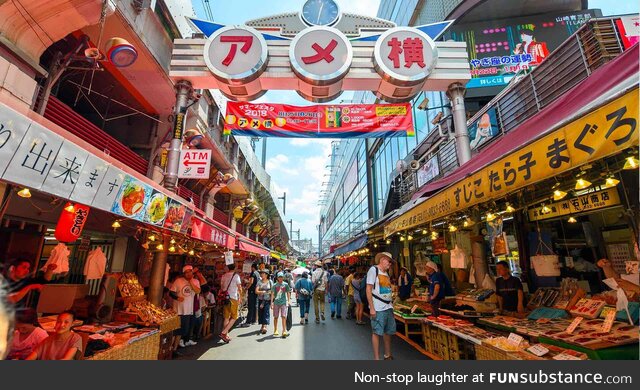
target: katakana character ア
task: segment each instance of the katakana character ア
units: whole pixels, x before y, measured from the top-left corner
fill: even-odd
[[[94,169],[94,171],[90,173],[89,181],[85,182],[85,186],[93,188],[93,181],[95,181],[96,180],[98,176],[98,172],[97,169]]]
[[[64,176],[62,184],[66,184],[67,179],[70,179],[71,184],[75,184],[74,177],[73,175],[78,176],[79,174],[79,169],[82,164],[76,162],[77,157],[73,157],[73,161],[65,157],[65,165],[59,165],[65,170],[59,175],[55,176],[55,178],[59,178]]]
[[[114,188],[119,187],[119,185],[117,179],[117,178],[112,182],[110,182],[108,183],[110,187],[109,186],[109,191],[107,195],[109,195],[113,192]]]
[[[10,139],[12,134],[11,130],[9,129],[5,129],[5,128],[4,124],[0,124],[0,149],[2,149]]]
[[[40,173],[42,175],[45,171],[48,166],[48,162],[53,150],[49,148],[48,153],[45,150],[47,143],[45,142],[41,145],[40,150],[36,152],[35,149],[39,144],[40,140],[37,140],[32,143],[31,148],[21,165],[26,168],[28,168]],[[30,166],[27,165],[30,155],[35,156]],[[40,170],[37,166],[41,159],[43,159],[44,164]]]
[[[474,59],[470,61],[471,66],[476,67],[480,66],[481,62],[481,61],[477,59]]]
[[[620,127],[625,126],[629,127],[627,134],[623,137],[614,140],[614,143],[619,146],[627,142],[631,137],[636,128],[637,122],[635,118],[621,118],[626,114],[627,110],[626,106],[611,113],[606,116],[607,121],[615,119],[609,130],[607,132],[605,136],[606,139],[609,139],[609,137],[614,131]]]
[[[490,186],[490,191],[492,192],[497,191],[495,192],[500,191],[500,190],[502,186],[498,183],[500,179],[499,174],[498,172],[491,170],[489,174]]]
[[[332,39],[326,47],[322,48],[319,44],[315,43],[311,46],[316,52],[314,55],[301,58],[304,63],[308,65],[316,63],[324,59],[327,63],[331,63],[335,58],[330,53],[337,47],[338,43],[335,39]]]
[[[484,197],[484,192],[482,192],[478,193],[478,188],[480,188],[482,182],[482,178],[480,178],[474,181],[475,186],[474,193],[474,197],[477,199]]]
[[[584,139],[589,133],[594,135],[599,126],[595,125],[585,124],[583,129],[576,139],[574,143],[574,147],[587,153],[590,155],[594,153],[595,149],[582,143]]]
[[[515,183],[517,173],[515,169],[511,168],[511,162],[505,162],[503,173],[504,182],[506,186],[510,186]]]
[[[462,190],[458,187],[454,190],[454,195],[456,203],[456,207],[459,207],[460,205],[460,194]]]
[[[548,151],[546,155],[549,159],[549,166],[554,169],[560,168],[563,163],[568,163],[571,159],[561,153],[568,149],[565,139],[561,139],[555,138],[552,144],[548,146]]]
[[[407,68],[411,68],[414,63],[423,68],[427,65],[424,62],[423,41],[419,38],[406,38],[403,42],[405,65],[403,65]]]
[[[519,160],[524,162],[518,169],[518,171],[526,171],[526,172],[523,178],[525,180],[529,180],[531,177],[531,168],[537,164],[537,162],[535,161],[531,161],[533,156],[533,152],[529,152],[519,157]]]
[[[220,42],[225,43],[232,43],[232,44],[226,57],[223,59],[222,64],[225,66],[229,66],[232,62],[237,52],[237,43],[242,43],[241,52],[245,54],[249,51],[252,45],[253,41],[253,36],[220,36]]]

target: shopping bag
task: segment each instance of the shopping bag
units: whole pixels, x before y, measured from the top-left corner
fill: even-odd
[[[531,263],[535,272],[537,276],[544,277],[551,277],[560,276],[560,269],[559,256],[555,255],[537,255],[531,257]]]
[[[287,309],[286,326],[287,330],[290,330],[292,327],[292,311],[291,306],[288,306]]]

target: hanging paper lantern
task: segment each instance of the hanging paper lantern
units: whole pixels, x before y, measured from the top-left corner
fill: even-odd
[[[77,240],[81,234],[85,223],[88,217],[90,207],[88,206],[77,204],[73,205],[72,203],[68,202],[64,208],[59,218],[54,234],[56,239],[61,242],[67,243],[71,243]]]

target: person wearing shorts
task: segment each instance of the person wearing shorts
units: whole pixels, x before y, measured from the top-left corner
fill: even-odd
[[[371,267],[367,273],[366,282],[366,291],[370,312],[372,331],[372,343],[375,360],[379,360],[379,340],[382,336],[384,345],[384,360],[393,360],[391,349],[391,336],[396,333],[396,325],[393,313],[392,294],[391,280],[388,273],[393,261],[391,253],[385,252],[380,252],[375,257],[375,261],[376,265]]]
[[[353,297],[355,305],[355,316],[357,325],[363,325],[366,323],[361,319],[363,318],[364,304],[361,297],[361,290],[367,288],[362,284],[364,284],[363,275],[362,273],[355,273],[353,279],[350,284],[354,291]]]
[[[271,302],[273,311],[274,323],[274,331],[273,335],[277,337],[279,336],[278,327],[278,318],[282,318],[282,337],[285,338],[289,335],[286,329],[287,308],[289,304],[291,296],[291,289],[290,284],[284,281],[284,272],[278,272],[276,277],[277,281],[273,286],[271,292]]]
[[[229,343],[231,339],[228,334],[234,325],[238,317],[238,303],[242,295],[242,282],[239,275],[235,273],[235,264],[227,264],[228,272],[224,274],[221,280],[221,289],[226,292],[229,298],[228,303],[223,306],[223,319],[224,317],[223,330],[219,336],[222,341],[226,343]]]

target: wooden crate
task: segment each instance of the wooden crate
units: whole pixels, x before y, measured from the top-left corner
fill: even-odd
[[[483,344],[479,345],[475,345],[475,350],[476,360],[511,360],[507,352],[497,348],[488,344]]]

